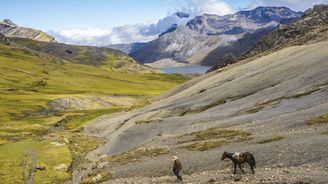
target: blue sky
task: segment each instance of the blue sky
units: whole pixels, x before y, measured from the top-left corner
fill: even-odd
[[[98,27],[107,28],[131,24],[141,23],[153,20],[157,20],[164,17],[169,13],[175,11],[176,6],[177,4],[170,0],[6,0],[1,2],[0,19],[8,18],[20,25],[45,30],[52,30],[76,27]],[[229,0],[229,4],[236,9],[245,7],[249,4],[250,0]],[[181,0],[180,4],[184,4]]]
[[[295,10],[304,10],[316,4],[323,3],[327,4],[328,0],[4,0],[1,2],[0,19],[8,18],[18,25],[42,30],[55,37],[57,41],[71,44],[103,46],[109,44],[122,43],[143,42],[152,40],[175,23],[182,25],[195,16],[207,13],[222,15],[233,13],[239,10],[254,8],[258,6],[285,6]],[[172,14],[177,11],[184,11],[192,16],[188,19],[180,19]]]

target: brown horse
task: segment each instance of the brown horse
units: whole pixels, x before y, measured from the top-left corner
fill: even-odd
[[[227,158],[231,159],[234,165],[234,169],[233,174],[237,173],[236,172],[236,168],[237,164],[243,173],[245,173],[246,172],[242,169],[241,164],[248,162],[247,163],[249,164],[253,174],[255,173],[254,169],[256,166],[256,162],[253,154],[252,154],[248,152],[244,152],[239,155],[236,156],[235,153],[229,153],[225,151],[222,155],[221,160],[225,160],[223,159]]]

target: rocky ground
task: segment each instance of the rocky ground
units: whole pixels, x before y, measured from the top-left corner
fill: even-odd
[[[182,174],[184,181],[182,182],[177,181],[175,177],[170,175],[158,177],[144,177],[122,178],[108,181],[104,183],[127,184],[139,184],[152,183],[156,184],[169,183],[175,183],[198,184],[213,184],[248,183],[250,184],[255,183],[261,183],[290,184],[322,183],[323,184],[328,182],[328,167],[320,167],[313,165],[304,165],[300,167],[285,167],[282,165],[273,165],[272,167],[262,168],[256,169],[256,174],[252,174],[248,173],[244,174],[238,173],[236,175],[230,174],[232,173],[231,169],[219,170],[215,170],[205,171],[197,173],[186,175]]]

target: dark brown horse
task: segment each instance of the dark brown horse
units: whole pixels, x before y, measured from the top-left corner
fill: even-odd
[[[242,169],[241,164],[248,162],[247,163],[249,164],[253,174],[255,173],[254,169],[256,166],[256,162],[253,154],[252,154],[248,152],[244,152],[239,154],[240,155],[235,155],[235,153],[229,153],[225,151],[222,155],[221,160],[225,160],[223,159],[227,158],[231,159],[234,165],[234,169],[233,174],[237,173],[236,172],[236,168],[237,164],[243,173],[245,173],[246,172]]]

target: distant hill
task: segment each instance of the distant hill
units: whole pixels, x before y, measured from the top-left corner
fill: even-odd
[[[4,34],[7,37],[11,37],[26,38],[35,40],[39,41],[50,42],[54,42],[55,40],[55,38],[42,31],[30,28],[27,28],[19,26],[14,23],[10,20],[8,19],[4,19],[6,20],[0,21],[0,33]]]
[[[53,42],[42,42],[29,39],[21,38],[7,38],[12,42],[17,44],[31,49],[40,52],[54,56],[73,63],[88,65],[92,66],[101,67],[111,70],[121,71],[135,73],[141,73],[158,72],[146,66],[141,65],[135,62],[131,57],[124,53],[118,50],[106,48],[102,48],[93,46],[84,46],[70,45],[61,43]]]

